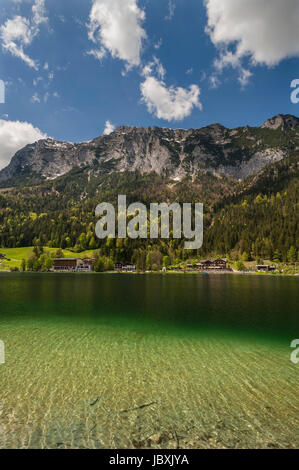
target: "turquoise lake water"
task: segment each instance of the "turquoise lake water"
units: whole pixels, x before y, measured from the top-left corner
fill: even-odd
[[[292,339],[299,338],[299,279],[294,277],[200,274],[143,275],[99,274],[0,274],[0,338],[5,344],[5,364],[0,364],[0,448],[180,448],[298,447],[298,418],[299,412],[298,379],[299,365],[290,361]]]

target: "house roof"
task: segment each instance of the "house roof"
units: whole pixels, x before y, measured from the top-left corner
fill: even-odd
[[[207,263],[207,262],[211,263],[215,263],[219,261],[227,262],[227,259],[225,258],[219,258],[215,260],[201,260],[201,263]]]
[[[77,261],[77,258],[58,258],[54,259],[54,263],[56,261]]]

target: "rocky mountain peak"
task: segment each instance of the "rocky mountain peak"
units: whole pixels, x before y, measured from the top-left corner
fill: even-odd
[[[293,129],[299,126],[299,118],[296,117],[291,115],[290,115],[279,114],[265,121],[265,123],[260,127],[265,128],[277,130],[280,126],[281,127],[285,130]]]
[[[0,172],[0,183],[13,185],[15,180],[22,181],[24,177],[29,181],[39,182],[45,179],[54,179],[67,173],[76,167],[87,167],[96,176],[105,173],[117,173],[137,171],[143,174],[153,172],[179,181],[188,176],[195,177],[204,172],[208,172],[221,176],[243,179],[255,174],[269,164],[281,160],[299,148],[299,119],[293,116],[280,114],[266,121],[261,128],[243,127],[229,129],[219,124],[214,124],[198,129],[176,129],[153,127],[144,128],[140,127],[121,126],[109,135],[101,136],[89,142],[77,143],[63,142],[48,138],[27,146],[15,154],[8,166]],[[266,132],[267,128],[275,132]],[[282,133],[277,138],[276,132]]]

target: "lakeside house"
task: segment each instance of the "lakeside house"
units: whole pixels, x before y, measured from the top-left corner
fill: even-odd
[[[84,258],[83,260],[79,259],[78,261],[78,265],[77,270],[86,271],[92,271],[94,263],[95,263],[96,259],[97,258]]]
[[[200,263],[192,264],[187,264],[186,266],[187,270],[197,271],[208,270],[218,270],[216,271],[223,270],[229,270],[228,266],[227,265],[227,259],[221,258],[222,259],[210,260],[201,260]]]
[[[187,270],[193,271],[212,270],[217,270],[215,271],[224,270],[230,270],[227,265],[227,259],[223,258],[219,259],[213,260],[201,260],[200,263],[192,264],[187,264],[186,266]]]
[[[128,264],[116,263],[114,267],[114,270],[118,272],[136,272],[137,268],[136,269],[136,265],[132,264]]]
[[[227,268],[227,259],[223,258],[219,259],[213,260],[201,260],[200,265],[199,263],[200,269],[207,270],[226,270]]]
[[[77,259],[75,258],[68,258],[70,259],[64,258],[57,258],[59,259],[54,259],[53,264],[53,270],[56,271],[71,271],[76,269],[77,267]]]
[[[114,266],[114,270],[117,271],[121,271],[122,270],[122,266],[124,266],[120,263],[116,263]]]
[[[276,267],[275,266],[263,265],[257,265],[256,268],[257,268],[257,272],[272,272],[276,270]]]
[[[198,264],[187,264],[186,266],[187,270],[193,270],[191,271],[197,270],[195,271],[199,270],[203,269],[202,268],[200,263],[196,263]],[[181,267],[180,269],[182,269]]]
[[[91,271],[94,263],[95,262],[95,258],[87,258],[83,259],[77,258],[58,258],[53,260],[53,270],[56,271]]]

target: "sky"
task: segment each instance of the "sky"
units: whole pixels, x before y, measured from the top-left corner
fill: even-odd
[[[267,119],[279,113],[298,115],[299,104],[291,102],[291,82],[299,77],[299,0],[0,0],[0,79],[5,85],[5,103],[1,103],[0,89],[0,168],[6,167],[15,152],[27,144],[46,137],[73,142],[87,141],[104,134],[108,134],[120,125],[145,127],[198,128],[217,122],[230,128],[246,125],[260,125]]]

